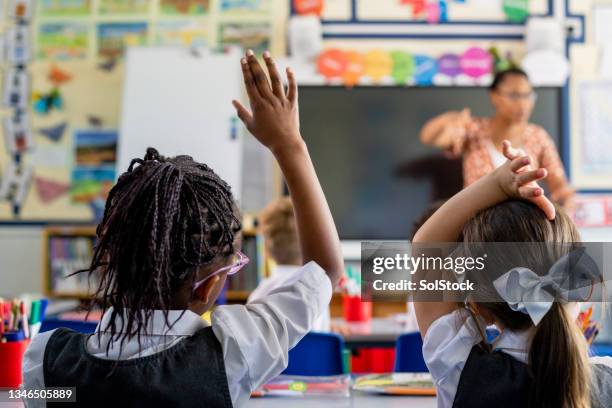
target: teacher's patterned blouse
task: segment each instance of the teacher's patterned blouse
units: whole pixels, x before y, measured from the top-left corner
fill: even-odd
[[[548,169],[548,175],[545,180],[548,186],[553,201],[562,203],[573,196],[574,192],[568,184],[563,166],[560,159],[557,149],[548,133],[540,126],[529,124],[524,132],[521,142],[517,147],[522,148],[531,158],[534,167],[542,167]],[[455,141],[461,148],[463,159],[463,168],[464,186],[468,186],[480,178],[494,170],[499,165],[498,154],[491,141],[491,124],[489,118],[478,118],[473,120],[465,137],[459,138]]]

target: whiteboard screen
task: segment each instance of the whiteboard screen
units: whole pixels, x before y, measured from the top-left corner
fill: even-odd
[[[118,146],[118,175],[126,171],[132,159],[144,156],[147,147],[155,147],[163,156],[190,155],[196,160],[207,164],[229,184],[236,199],[240,199],[242,160],[242,127],[235,116],[235,111],[231,103],[232,99],[240,99],[241,93],[240,50],[232,49],[221,55],[202,50],[195,54],[184,48],[155,47],[135,47],[128,50],[127,54],[120,134]]]

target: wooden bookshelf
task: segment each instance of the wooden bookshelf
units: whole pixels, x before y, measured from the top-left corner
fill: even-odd
[[[83,289],[83,285],[79,290],[78,279],[74,283],[74,288],[61,278],[79,269],[88,267],[90,262],[96,237],[96,226],[52,226],[44,229],[42,243],[43,257],[42,274],[43,286],[46,296],[55,298],[90,299],[96,287],[93,281],[88,291]],[[251,291],[268,273],[268,269],[264,254],[261,238],[257,233],[257,228],[254,215],[246,214],[242,220],[243,250],[251,260],[250,264],[237,274],[228,278],[228,289],[225,294],[227,301],[234,303],[245,303]],[[73,261],[79,268],[68,268],[72,264],[70,259],[61,260],[58,256],[58,252],[62,255],[64,251],[56,247],[63,245],[70,246],[69,240],[81,240],[81,247],[86,241],[91,243],[89,258]],[[81,279],[85,279],[87,275],[83,274]],[[66,263],[62,270],[61,263]],[[250,276],[240,275],[245,273]],[[243,287],[246,283],[248,287]],[[64,252],[72,252],[68,250]]]
[[[96,236],[96,226],[90,226],[68,227],[62,227],[58,226],[45,228],[43,232],[42,248],[43,252],[43,286],[47,297],[66,298],[88,299],[92,297],[93,286],[90,292],[78,288],[79,284],[75,283],[77,287],[73,289],[58,290],[59,274],[64,275],[86,267],[91,257]],[[70,240],[74,240],[81,248],[77,250],[82,252],[79,256],[80,259],[73,260],[75,267],[68,271],[68,265],[63,268],[59,264],[62,260],[53,253],[57,248],[65,244]],[[75,277],[75,282],[82,282],[86,275],[82,277]],[[63,260],[67,263],[71,261],[68,256]],[[65,250],[70,251],[67,244]],[[66,269],[63,273],[58,269]]]

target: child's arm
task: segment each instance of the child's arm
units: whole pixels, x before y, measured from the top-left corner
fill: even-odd
[[[529,157],[511,148],[510,142],[504,141],[504,154],[511,160],[488,175],[480,179],[451,198],[435,213],[425,223],[416,234],[413,240],[414,245],[431,243],[456,242],[466,222],[480,211],[493,206],[508,199],[525,199],[533,202],[541,208],[549,219],[554,219],[555,214],[554,205],[543,195],[543,191],[536,182],[547,176],[546,170],[542,168],[535,170],[528,168],[530,161]],[[446,302],[415,302],[415,309],[420,331],[424,337],[430,325],[438,318],[456,309],[456,303]]]
[[[269,148],[278,162],[287,183],[293,202],[303,262],[315,261],[327,274],[335,288],[343,272],[343,261],[338,234],[328,205],[316,174],[306,146],[300,134],[299,125],[297,86],[292,70],[287,69],[288,83],[288,90],[285,94],[279,73],[269,53],[264,53],[264,57],[270,77],[271,85],[252,51],[248,51],[246,57],[241,60],[244,79],[251,107],[251,112],[238,101],[233,101],[239,117],[245,124],[248,130],[264,145]]]

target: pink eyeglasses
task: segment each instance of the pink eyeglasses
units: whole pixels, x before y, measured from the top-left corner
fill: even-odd
[[[220,274],[227,271],[227,275],[233,275],[237,273],[245,266],[251,261],[245,254],[238,250],[234,256],[238,258],[235,262],[230,265],[223,267],[219,269],[214,272],[196,283],[193,290],[194,292],[205,282],[209,279],[216,275]]]

